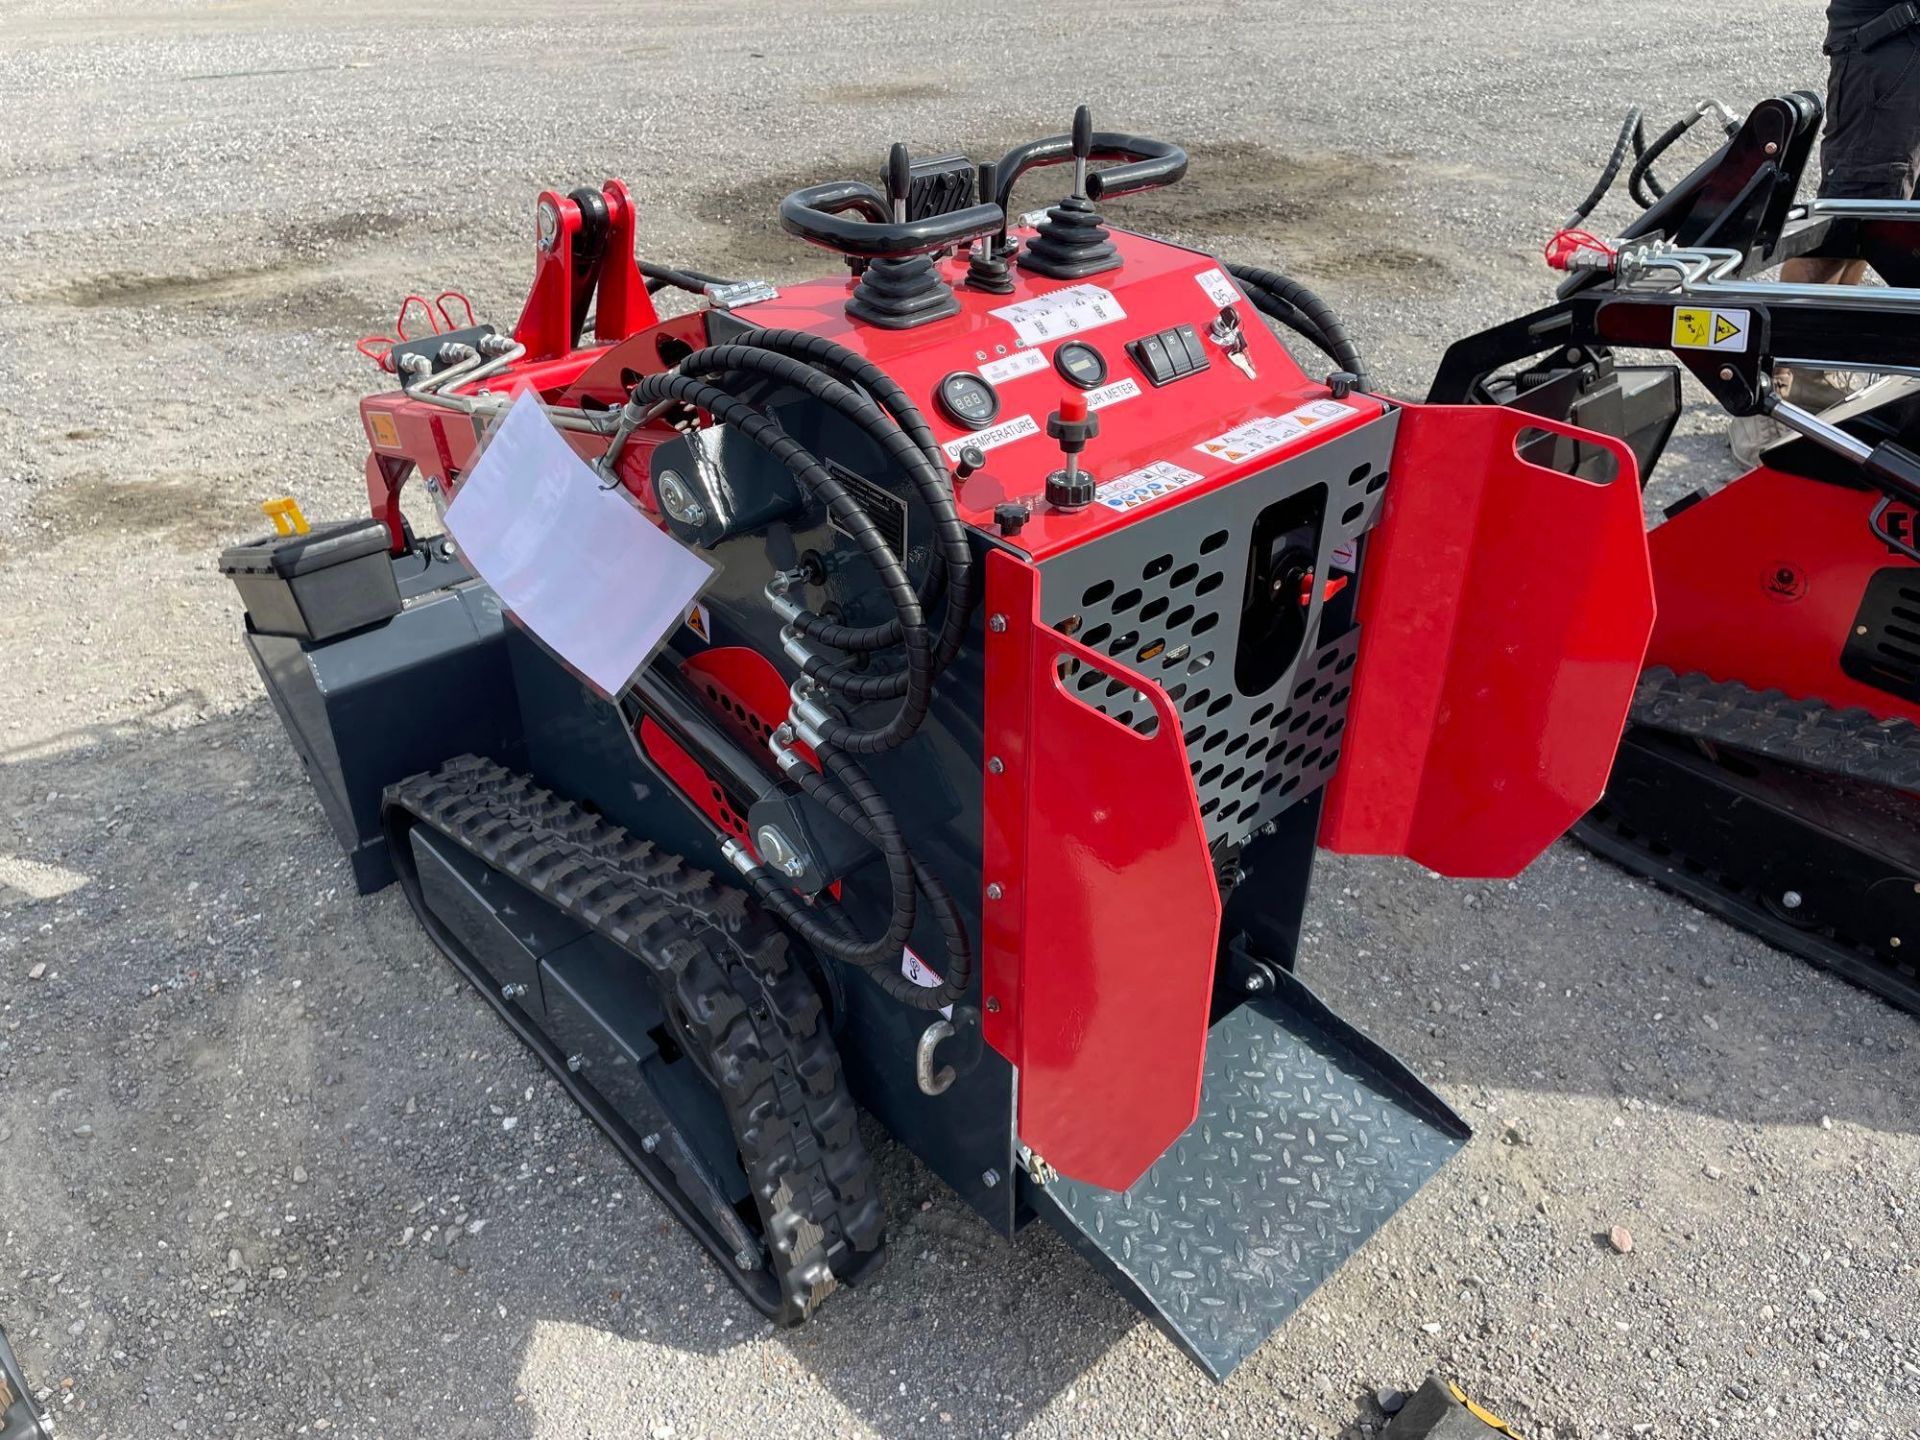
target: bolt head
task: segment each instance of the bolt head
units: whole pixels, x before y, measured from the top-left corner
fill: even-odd
[[[1004,894],[1003,887],[997,883],[990,883],[985,890],[988,899],[997,901],[1003,898]]]
[[[986,998],[985,1007],[988,1012],[996,1014],[1001,1012],[1002,1004],[998,997],[991,996]]]
[[[990,1168],[984,1171],[981,1178],[984,1185],[989,1188],[997,1187],[1002,1177],[996,1169]]]
[[[759,1256],[752,1250],[744,1248],[736,1253],[735,1262],[738,1268],[748,1271],[758,1268]]]
[[[988,627],[993,633],[1004,633],[1007,629],[1008,624],[1007,617],[1003,614],[994,614],[989,618]]]
[[[989,773],[997,775],[1004,773],[1005,765],[1002,759],[996,756],[989,759],[987,765]]]
[[[1784,908],[1791,910],[1800,908],[1804,902],[1801,894],[1794,890],[1786,890],[1781,897],[1781,902]]]
[[[1258,973],[1248,974],[1244,984],[1245,990],[1249,993],[1257,993],[1267,988],[1267,981],[1264,975]]]
[[[557,208],[549,201],[541,201],[537,208],[536,219],[537,242],[542,250],[551,249],[557,241],[560,227],[560,217]]]
[[[656,1133],[644,1136],[641,1141],[641,1147],[645,1153],[651,1154],[656,1151],[660,1142],[660,1136]]]

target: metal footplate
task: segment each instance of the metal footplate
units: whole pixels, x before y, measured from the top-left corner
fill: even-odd
[[[1470,1127],[1396,1058],[1343,1021],[1298,980],[1281,972],[1276,993],[1246,1004],[1215,1023],[1209,1035],[1199,1113],[1192,1125],[1130,1189],[1117,1193],[1054,1176],[1034,1189],[1034,1204],[1083,1253],[1216,1380],[1225,1378],[1362,1246],[1470,1138]]]

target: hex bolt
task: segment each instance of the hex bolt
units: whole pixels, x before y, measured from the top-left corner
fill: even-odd
[[[501,987],[500,993],[504,999],[513,1000],[523,997],[527,994],[528,988],[524,983],[511,983]]]
[[[1006,766],[1000,757],[989,757],[987,765],[988,772],[995,775],[1003,774]]]
[[[746,1271],[750,1271],[757,1268],[759,1263],[759,1257],[757,1253],[749,1249],[743,1248],[736,1253],[735,1262],[738,1268]]]
[[[995,1188],[1000,1182],[1002,1177],[997,1169],[989,1168],[983,1172],[981,1179],[983,1184],[988,1188]]]
[[[1794,890],[1788,890],[1781,896],[1781,902],[1784,908],[1791,910],[1799,909],[1803,903],[1803,898],[1800,893]]]
[[[989,996],[986,1000],[985,1007],[988,1012],[996,1014],[1000,1013],[1002,1006],[1001,1001],[996,997]]]
[[[656,1151],[660,1142],[660,1136],[655,1132],[642,1137],[641,1146],[644,1153],[651,1154]]]
[[[566,1067],[569,1072],[577,1073],[586,1067],[587,1063],[586,1059],[581,1054],[576,1054],[566,1057]]]
[[[1248,975],[1244,983],[1245,990],[1249,993],[1257,993],[1267,988],[1267,978],[1262,974],[1256,972]]]
[[[993,633],[1004,633],[1007,629],[1008,623],[1005,614],[994,614],[989,618],[988,627]]]
[[[1003,898],[1004,894],[1003,887],[997,883],[991,883],[987,886],[986,893],[988,899],[997,901]]]

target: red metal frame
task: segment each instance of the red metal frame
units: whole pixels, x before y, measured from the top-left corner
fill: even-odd
[[[1879,717],[1920,721],[1920,706],[1846,675],[1838,665],[1867,585],[1877,570],[1920,566],[1873,534],[1869,523],[1879,492],[1850,489],[1760,468],[1678,513],[1653,531],[1649,540],[1661,610],[1648,655],[1648,663],[1820,701],[1835,707],[1862,707]]]
[[[985,746],[982,957],[985,1039],[1018,1067],[1018,1137],[1063,1175],[1114,1190],[1128,1187],[1185,1131],[1197,1112],[1222,909],[1176,710],[1158,685],[1047,626],[1040,618],[1038,571],[1005,552],[992,552],[986,562]],[[1152,703],[1159,725],[1149,737],[1087,706],[1061,683],[1057,665],[1065,656],[1138,688]]]
[[[1329,792],[1320,843],[1336,852],[1405,855],[1441,873],[1461,877],[1505,877],[1518,873],[1601,797],[1654,623],[1653,591],[1635,462],[1619,442],[1505,409],[1408,406],[1403,413],[1382,521],[1367,541],[1358,604],[1362,635],[1340,767]],[[1614,454],[1618,474],[1603,486],[1522,460],[1515,446],[1529,431],[1568,435]]]

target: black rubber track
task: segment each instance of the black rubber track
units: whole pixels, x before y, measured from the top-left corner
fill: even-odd
[[[864,1278],[882,1254],[884,1221],[881,1200],[817,990],[789,952],[786,932],[750,898],[673,855],[491,761],[467,755],[387,788],[384,801],[390,843],[410,899],[442,949],[473,978],[470,967],[420,900],[405,831],[423,824],[631,955],[677,1005],[719,1086],[757,1207],[770,1264],[744,1269],[702,1223],[662,1167],[633,1152],[616,1117],[567,1068],[558,1051],[520,1012],[480,987],[709,1249],[756,1306],[782,1326],[801,1323],[838,1284]]]
[[[1738,682],[1717,682],[1700,673],[1681,674],[1656,666],[1642,674],[1632,708],[1632,720],[1653,730],[1707,740],[1809,769],[1906,790],[1920,791],[1920,728],[1903,719],[1882,720],[1861,708],[1836,709],[1812,700],[1792,700],[1779,690],[1756,691]]]

